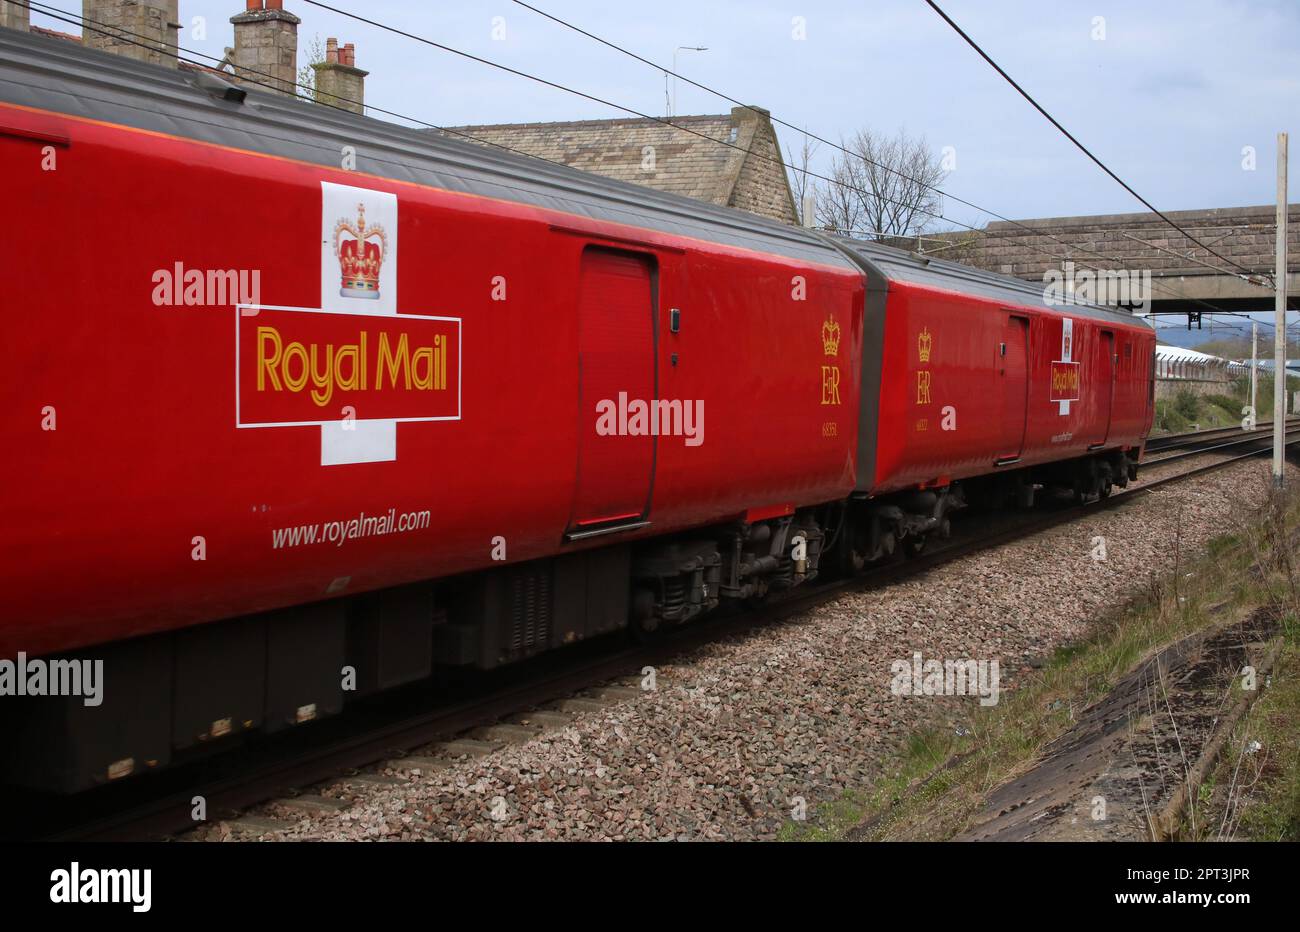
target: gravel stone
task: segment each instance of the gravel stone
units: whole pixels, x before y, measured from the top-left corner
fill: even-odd
[[[977,697],[898,696],[892,693],[890,664],[919,652],[927,659],[999,660],[1003,688],[1012,688],[1057,647],[1080,638],[1095,619],[1125,602],[1175,565],[1175,526],[1185,561],[1211,537],[1230,530],[1231,516],[1264,497],[1270,465],[1260,458],[1154,492],[1121,509],[1098,512],[1034,537],[963,558],[909,580],[847,595],[790,619],[727,637],[656,669],[657,688],[604,707],[570,705],[573,720],[562,728],[474,759],[451,760],[443,770],[409,771],[411,779],[398,785],[355,785],[351,807],[337,812],[298,813],[274,840],[748,840],[773,838],[802,801],[810,816],[815,806],[873,782],[887,759],[919,727],[942,725],[957,729],[956,703],[976,703]],[[215,841],[253,838],[209,825],[191,836]],[[1144,473],[1145,481],[1189,468],[1186,462]],[[1106,537],[1106,561],[1093,559],[1094,537]],[[253,815],[278,813],[272,803]]]

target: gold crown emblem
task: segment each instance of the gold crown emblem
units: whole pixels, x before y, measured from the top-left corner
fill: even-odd
[[[381,225],[366,225],[364,204],[358,204],[356,223],[341,218],[335,226],[333,238],[333,251],[340,264],[341,278],[340,295],[344,297],[374,299],[379,298],[379,280],[381,267],[388,254],[388,245],[385,231]],[[343,238],[346,232],[351,238]]]
[[[840,327],[834,319],[828,317],[827,321],[823,324],[821,332],[825,355],[830,356],[834,356],[838,354],[840,338]]]
[[[927,327],[919,334],[917,342],[919,359],[921,363],[928,363],[930,359],[932,344],[932,337]]]

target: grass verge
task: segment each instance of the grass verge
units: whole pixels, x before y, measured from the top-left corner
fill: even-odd
[[[1283,645],[1262,693],[1228,738],[1223,755],[1198,792],[1199,819],[1191,820],[1199,828],[1194,837],[1203,840],[1227,840],[1292,841],[1300,839],[1300,745],[1295,739],[1300,727],[1300,623],[1294,615],[1283,619]]]
[[[916,732],[885,765],[874,784],[816,808],[805,821],[786,823],[780,840],[944,840],[962,832],[981,811],[986,793],[1030,768],[1046,745],[1069,729],[1081,711],[1101,698],[1136,664],[1165,645],[1227,617],[1270,605],[1278,608],[1293,639],[1299,601],[1291,533],[1300,523],[1300,508],[1294,499],[1276,499],[1262,511],[1239,507],[1232,531],[1211,540],[1203,552],[1190,557],[1175,540],[1176,571],[1165,578],[1152,577],[1130,604],[1099,620],[1085,640],[1057,649],[1040,668],[1023,671],[997,706],[985,708],[973,702],[962,706],[958,724]],[[1237,825],[1266,837],[1297,837],[1297,807],[1300,802],[1300,750],[1293,738],[1300,728],[1300,686],[1295,675],[1300,653],[1292,640],[1272,679],[1276,695],[1266,692],[1244,724],[1258,728],[1248,740],[1276,749],[1272,762],[1251,785],[1250,799],[1243,797],[1244,779],[1236,784]]]

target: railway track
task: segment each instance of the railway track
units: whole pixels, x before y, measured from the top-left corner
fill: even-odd
[[[1245,431],[1239,426],[1199,430],[1150,438],[1147,442],[1145,452],[1150,454],[1174,450],[1191,449],[1204,444],[1214,444],[1221,441],[1254,437],[1270,437],[1273,429],[1273,421],[1258,422],[1255,428]],[[1289,430],[1291,426],[1300,426],[1300,417],[1289,417],[1286,422]]]
[[[194,808],[201,797],[208,821],[227,820],[238,830],[261,832],[281,827],[272,821],[239,815],[251,807],[272,802],[299,810],[326,809],[338,804],[306,788],[353,783],[397,783],[402,781],[364,768],[421,771],[449,766],[457,756],[480,756],[511,740],[521,740],[563,726],[565,716],[635,695],[632,688],[607,685],[723,636],[785,619],[849,592],[881,587],[928,571],[975,552],[1030,537],[1098,511],[1120,508],[1159,488],[1189,480],[1268,451],[1263,426],[1252,437],[1213,447],[1213,451],[1253,444],[1258,447],[1117,492],[1107,498],[1083,504],[1060,505],[996,531],[947,543],[907,560],[878,566],[857,577],[811,584],[755,611],[735,611],[667,633],[652,643],[620,646],[597,642],[576,646],[564,657],[546,657],[498,675],[478,678],[454,695],[423,688],[376,701],[273,742],[255,744],[212,760],[185,765],[136,784],[112,785],[72,799],[20,799],[4,830],[6,836],[55,840],[128,840],[172,838],[196,827]],[[1300,425],[1288,435],[1288,446],[1300,442]],[[1158,462],[1210,452],[1196,449]]]
[[[1223,450],[1246,447],[1263,442],[1272,441],[1272,425],[1245,432],[1236,429],[1238,436],[1203,438],[1187,444],[1162,448],[1161,453],[1167,450],[1177,451],[1157,457],[1143,460],[1143,466],[1149,467],[1216,452]],[[1300,435],[1300,422],[1291,422],[1284,432],[1289,444],[1291,439]],[[1214,431],[1207,433],[1219,434]]]

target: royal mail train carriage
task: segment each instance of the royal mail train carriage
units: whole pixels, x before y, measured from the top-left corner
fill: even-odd
[[[1047,300],[1044,289],[1024,281],[875,244],[837,240],[865,271],[867,291],[862,358],[862,414],[856,456],[857,561],[880,558],[900,544],[915,551],[932,531],[946,532],[947,514],[974,499],[1031,506],[1038,491],[1063,487],[1081,497],[1108,496],[1113,485],[1125,486],[1133,476],[1154,412],[1154,331],[1123,310]]]
[[[15,453],[0,464],[0,484],[12,491],[0,537],[0,658],[103,658],[104,702],[88,707],[76,697],[0,699],[9,780],[72,791],[229,746],[248,732],[287,729],[337,712],[354,699],[465,667],[486,669],[627,627],[653,630],[815,579],[826,560],[853,567],[941,530],[961,490],[1009,473],[1023,498],[1048,471],[1123,479],[1149,423],[1149,377],[1145,361],[1151,334],[1118,313],[1043,308],[1024,286],[498,151],[33,36],[0,31],[0,171],[16,183],[10,210],[29,219],[15,257],[25,269],[9,334],[18,364],[0,375]],[[257,293],[193,303],[155,300],[158,271],[256,271]],[[1079,353],[1116,340],[1109,399],[1096,400],[1096,361],[1055,352],[1066,317]],[[1023,428],[1006,426],[1019,391]],[[44,410],[57,411],[57,429],[41,429]],[[40,168],[52,146],[58,170]]]

